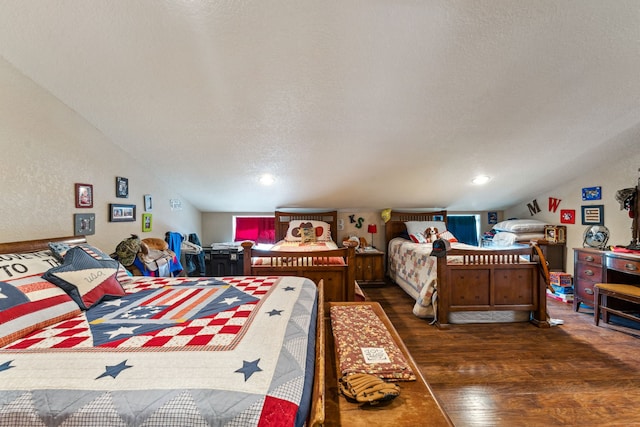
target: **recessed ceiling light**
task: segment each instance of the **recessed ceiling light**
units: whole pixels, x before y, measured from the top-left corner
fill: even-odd
[[[476,176],[472,181],[473,184],[476,185],[480,185],[485,184],[490,181],[491,178],[489,176],[485,175],[478,175],[480,176]]]
[[[271,185],[275,182],[275,178],[270,174],[263,174],[259,179],[260,184],[267,186]]]

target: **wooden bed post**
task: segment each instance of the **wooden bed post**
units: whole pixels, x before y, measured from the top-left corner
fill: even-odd
[[[346,301],[355,301],[355,279],[356,281],[355,272],[355,246],[347,246],[347,267],[345,283],[344,284],[346,288],[345,293]]]
[[[447,268],[447,256],[437,258],[437,283],[436,287],[437,293],[437,312],[435,313],[437,326],[443,328],[448,327],[449,323],[449,318],[448,320],[449,312],[448,308],[449,306],[449,297],[448,292],[444,291],[449,288],[446,285],[448,279]]]
[[[245,241],[240,244],[243,248],[243,276],[251,276],[251,248],[253,247],[253,243],[249,241]]]

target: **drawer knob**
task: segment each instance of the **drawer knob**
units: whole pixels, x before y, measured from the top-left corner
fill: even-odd
[[[594,274],[595,273],[591,270],[585,270],[584,273],[586,276],[593,276]]]
[[[627,270],[633,271],[637,270],[637,266],[636,265],[631,263],[628,263],[624,265]]]
[[[593,262],[594,261],[594,257],[589,255],[590,256],[586,256],[585,259],[585,260],[589,262]]]
[[[594,293],[594,291],[590,288],[586,288],[585,287],[584,292],[589,295],[593,295]]]

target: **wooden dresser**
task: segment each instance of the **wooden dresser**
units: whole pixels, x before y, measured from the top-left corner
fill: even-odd
[[[574,298],[573,305],[574,311],[578,311],[582,302],[593,308],[594,303],[594,285],[603,281],[603,251],[592,249],[585,249],[574,249]]]
[[[593,286],[597,283],[617,283],[632,284],[640,286],[640,255],[584,248],[574,248],[574,296],[573,309],[578,312],[581,303],[594,307],[594,290]]]

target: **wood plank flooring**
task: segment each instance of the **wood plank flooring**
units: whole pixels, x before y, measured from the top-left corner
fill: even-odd
[[[363,290],[369,299],[380,303],[402,338],[442,406],[456,426],[640,426],[640,331],[608,325],[597,327],[593,324],[593,310],[583,308],[576,314],[569,304],[549,300],[549,313],[552,318],[563,320],[565,324],[542,330],[529,323],[468,325],[454,325],[449,329],[439,329],[416,317],[411,312],[414,301],[395,284],[379,287],[368,287]],[[425,426],[428,426],[428,414],[425,414]]]

